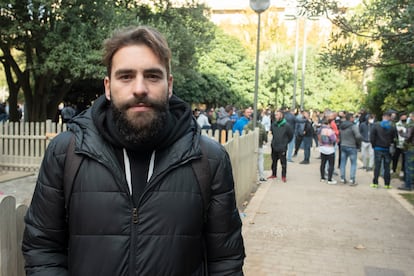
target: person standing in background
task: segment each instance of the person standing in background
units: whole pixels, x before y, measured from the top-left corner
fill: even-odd
[[[405,152],[405,157],[404,186],[398,187],[398,189],[408,191],[412,191],[414,182],[414,112],[411,112],[409,118],[410,116],[410,121],[406,127],[406,131],[400,130],[399,134],[405,138],[404,148]]]
[[[345,121],[342,122],[340,126],[341,154],[341,163],[340,167],[341,179],[341,183],[347,183],[346,174],[346,165],[349,157],[351,163],[350,170],[350,185],[353,186],[357,185],[356,179],[357,157],[358,150],[360,147],[362,138],[357,125],[354,124],[354,119],[353,114],[348,112],[345,116]]]
[[[244,128],[244,126],[248,124],[251,118],[252,110],[251,108],[245,108],[243,112],[243,116],[240,117],[233,126],[232,130],[234,134],[236,131],[241,135]]]
[[[397,134],[396,128],[392,125],[391,118],[391,113],[385,112],[382,117],[382,121],[376,123],[372,129],[370,139],[372,146],[374,150],[374,173],[373,182],[371,185],[372,188],[378,188],[378,180],[380,173],[381,168],[381,164],[383,164],[384,174],[384,186],[387,190],[391,188],[390,183],[391,182],[390,169],[391,158],[390,149],[391,144],[396,140]]]
[[[294,111],[292,111],[287,108],[284,111],[284,117],[287,122],[290,126],[292,130],[295,130],[296,128],[296,118],[294,114]],[[296,135],[294,134],[291,140],[288,145],[287,158],[287,162],[293,162],[292,158],[293,152],[295,148],[295,137]]]
[[[367,118],[361,123],[360,122],[359,128],[362,139],[361,144],[361,155],[362,165],[363,163],[362,169],[364,169],[367,171],[371,171],[373,170],[374,162],[374,151],[370,142],[370,136],[374,123],[375,115],[371,114],[366,114]]]
[[[279,159],[281,164],[282,170],[282,181],[285,182],[287,181],[286,177],[287,171],[287,161],[286,156],[287,146],[289,142],[292,138],[294,134],[292,129],[289,125],[284,118],[283,112],[279,110],[275,112],[275,122],[273,122],[271,127],[272,137],[271,147],[272,163],[272,175],[267,178],[272,179],[277,178],[277,166]]]
[[[401,156],[402,161],[401,164],[400,178],[404,176],[405,167],[405,158],[404,149],[405,137],[403,136],[406,132],[407,122],[407,113],[404,112],[400,114],[400,119],[395,125],[398,134],[397,138],[395,142],[395,151],[392,157],[393,158],[392,163],[392,173],[397,172],[397,167]]]
[[[337,184],[336,180],[332,178],[334,169],[335,154],[335,144],[337,140],[336,136],[334,132],[329,125],[328,119],[323,119],[320,129],[318,131],[319,146],[321,157],[320,174],[321,178],[321,182],[326,182],[329,184]],[[328,178],[326,179],[325,175],[326,165],[328,162]]]
[[[303,134],[304,157],[304,160],[299,163],[302,164],[309,164],[310,162],[310,154],[311,156],[310,150],[312,146],[312,143],[314,131],[310,117],[309,111],[305,111],[304,110],[303,115],[305,122]]]

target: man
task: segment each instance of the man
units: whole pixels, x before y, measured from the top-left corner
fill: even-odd
[[[337,115],[335,119],[335,123],[338,129],[338,134],[339,136],[339,131],[342,121],[343,123],[346,119],[345,120],[346,111],[342,110],[343,111],[339,111],[336,115]],[[338,153],[338,167],[340,170],[341,162],[341,142],[339,138],[337,143]]]
[[[392,160],[392,172],[396,172],[399,160],[401,155],[402,159],[400,177],[403,177],[403,174],[405,170],[404,165],[405,167],[405,158],[404,149],[405,137],[400,134],[402,134],[406,133],[407,123],[407,114],[408,113],[404,112],[400,114],[400,119],[395,125],[396,128],[398,133],[397,139],[395,145],[395,152],[393,153]]]
[[[372,128],[374,125],[375,114],[367,114],[366,116],[367,118],[363,120],[363,121],[359,126],[360,133],[362,137],[361,148],[361,157],[362,165],[363,163],[362,169],[364,169],[367,171],[372,171],[374,164],[374,151],[370,142],[370,136]]]
[[[294,134],[292,129],[289,125],[284,118],[284,115],[282,111],[275,111],[275,122],[273,122],[271,126],[272,138],[271,146],[272,152],[271,150],[272,164],[272,175],[267,178],[272,179],[277,178],[277,164],[280,159],[282,170],[282,181],[286,183],[287,164],[286,153],[288,144],[291,140]]]
[[[405,139],[404,145],[405,151],[405,162],[404,181],[405,185],[397,188],[406,191],[410,191],[413,189],[414,173],[414,112],[410,112],[410,121],[406,127],[406,131],[400,130],[398,135],[402,135]]]
[[[205,129],[207,130],[211,128],[211,125],[207,116],[204,111],[199,111],[199,114],[196,120],[197,120],[198,125],[202,128],[200,129]]]
[[[362,138],[357,125],[354,124],[354,117],[352,113],[346,113],[345,117],[345,121],[342,122],[340,126],[340,133],[341,149],[340,147],[341,155],[341,163],[340,167],[341,179],[341,183],[347,183],[346,176],[346,164],[349,157],[351,163],[350,172],[350,186],[357,186],[356,177],[357,157],[357,153],[361,143]]]
[[[263,109],[261,116],[261,123],[264,127],[267,134],[270,130],[271,126],[271,118],[270,113],[272,112],[268,109],[264,110]]]
[[[380,172],[381,166],[382,161],[383,163],[384,175],[384,186],[387,190],[391,188],[390,183],[391,179],[390,174],[390,166],[391,160],[390,147],[397,135],[396,127],[392,126],[391,117],[391,113],[385,112],[382,117],[382,121],[375,124],[372,130],[370,138],[371,143],[374,150],[374,175],[373,182],[371,185],[372,188],[378,188],[378,179]]]
[[[305,125],[304,123],[303,138],[304,156],[304,160],[299,163],[300,164],[309,164],[310,162],[310,151],[312,144],[314,129],[311,122],[310,117],[310,115],[308,111],[304,111],[303,114]]]
[[[228,133],[233,127],[233,123],[230,117],[233,113],[233,108],[231,105],[227,105],[224,109],[224,107],[220,107],[219,109],[217,121],[217,128],[219,132],[219,140],[222,141],[222,140],[227,141],[228,139]]]
[[[245,126],[249,123],[252,113],[252,109],[250,108],[246,108],[243,113],[243,116],[238,119],[237,120],[233,126],[232,130],[234,134],[237,131],[241,136]]]
[[[295,126],[294,132],[295,138],[295,149],[292,157],[296,157],[299,150],[301,146],[303,139],[304,129],[306,120],[303,115],[303,111],[302,111],[296,115]]]
[[[286,108],[284,112],[284,117],[292,129],[293,130],[297,129],[296,128],[296,118],[294,114],[294,111],[289,110],[289,108]],[[295,136],[294,134],[291,140],[288,145],[287,158],[287,162],[293,162],[292,157],[295,145]]]
[[[104,61],[108,74],[104,79],[105,95],[97,99],[92,107],[78,116],[69,125],[71,132],[66,132],[53,139],[45,154],[31,205],[25,219],[26,227],[22,245],[27,275],[208,275],[242,275],[242,267],[245,254],[241,232],[241,222],[236,207],[231,166],[228,155],[220,145],[201,135],[200,130],[187,104],[172,94],[173,80],[170,70],[171,53],[166,40],[158,31],[148,27],[136,27],[116,32],[104,45]],[[68,143],[75,138],[75,154],[81,155],[83,159],[72,185],[71,195],[64,194],[63,179]],[[203,207],[203,198],[192,164],[202,157],[202,146],[208,154],[208,166],[211,173],[208,209]],[[64,208],[67,195],[70,199],[68,206]]]
[[[214,107],[210,108],[207,114],[208,120],[211,125],[212,134],[214,137],[215,132],[217,128],[217,114],[214,108],[212,108]]]

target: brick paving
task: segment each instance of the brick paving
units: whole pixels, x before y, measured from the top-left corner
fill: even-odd
[[[258,189],[243,213],[243,231],[247,255],[244,270],[246,276],[277,275],[392,275],[414,275],[414,208],[399,196],[400,191],[395,188],[402,184],[399,179],[392,179],[393,190],[385,190],[380,178],[380,189],[369,188],[372,180],[372,172],[357,170],[357,182],[360,184],[355,187],[339,183],[339,176],[334,176],[338,181],[338,185],[330,185],[320,182],[319,168],[320,160],[315,158],[319,151],[312,151],[311,163],[307,165],[299,165],[303,152],[299,153],[294,163],[288,163],[287,176],[287,183],[277,180],[269,180],[259,185]]]

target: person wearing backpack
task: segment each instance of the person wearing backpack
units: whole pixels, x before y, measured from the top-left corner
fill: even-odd
[[[322,122],[321,127],[319,128],[317,133],[319,142],[319,148],[320,152],[321,160],[320,170],[321,182],[326,182],[331,185],[337,184],[336,180],[332,178],[333,176],[335,156],[335,145],[337,141],[337,138],[334,131],[330,126],[330,123],[328,119],[323,119]],[[327,179],[325,175],[326,165],[328,163],[328,174]]]
[[[91,107],[68,122],[69,131],[58,135],[49,144],[40,169],[34,194],[25,218],[26,225],[22,245],[27,275],[74,275],[79,276],[100,275],[243,275],[242,268],[245,256],[240,217],[236,206],[233,175],[229,156],[222,145],[200,134],[200,128],[193,117],[190,106],[172,93],[173,79],[170,70],[171,53],[165,38],[156,30],[150,27],[141,26],[119,30],[104,42],[103,62],[108,70],[104,80],[105,94],[96,99]],[[197,168],[195,163],[207,162],[208,173]],[[65,169],[74,163],[79,164],[73,172]]]

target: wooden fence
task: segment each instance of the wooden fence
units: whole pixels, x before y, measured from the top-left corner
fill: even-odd
[[[0,167],[4,170],[17,170],[34,171],[39,169],[48,141],[55,133],[59,133],[66,130],[66,125],[53,123],[53,122],[49,120],[45,122],[12,122],[0,123]]]
[[[37,170],[40,166],[41,161],[49,139],[53,138],[55,134],[65,130],[67,126],[61,125],[57,125],[51,122],[44,123],[23,123],[19,124],[7,123],[0,125],[0,165],[8,169],[29,170]],[[0,276],[21,276],[25,275],[24,268],[24,262],[21,250],[21,245],[24,228],[24,221],[23,219],[28,207],[24,204],[16,203],[16,199],[12,196],[0,195]],[[258,130],[240,136],[229,133],[228,141],[221,141],[228,152],[232,163],[236,194],[237,205],[240,207],[249,196],[255,185],[257,176],[257,158]],[[213,136],[205,131],[203,131],[203,135],[207,135],[214,139],[218,140],[219,134],[217,133]],[[219,137],[225,137],[224,133]]]

